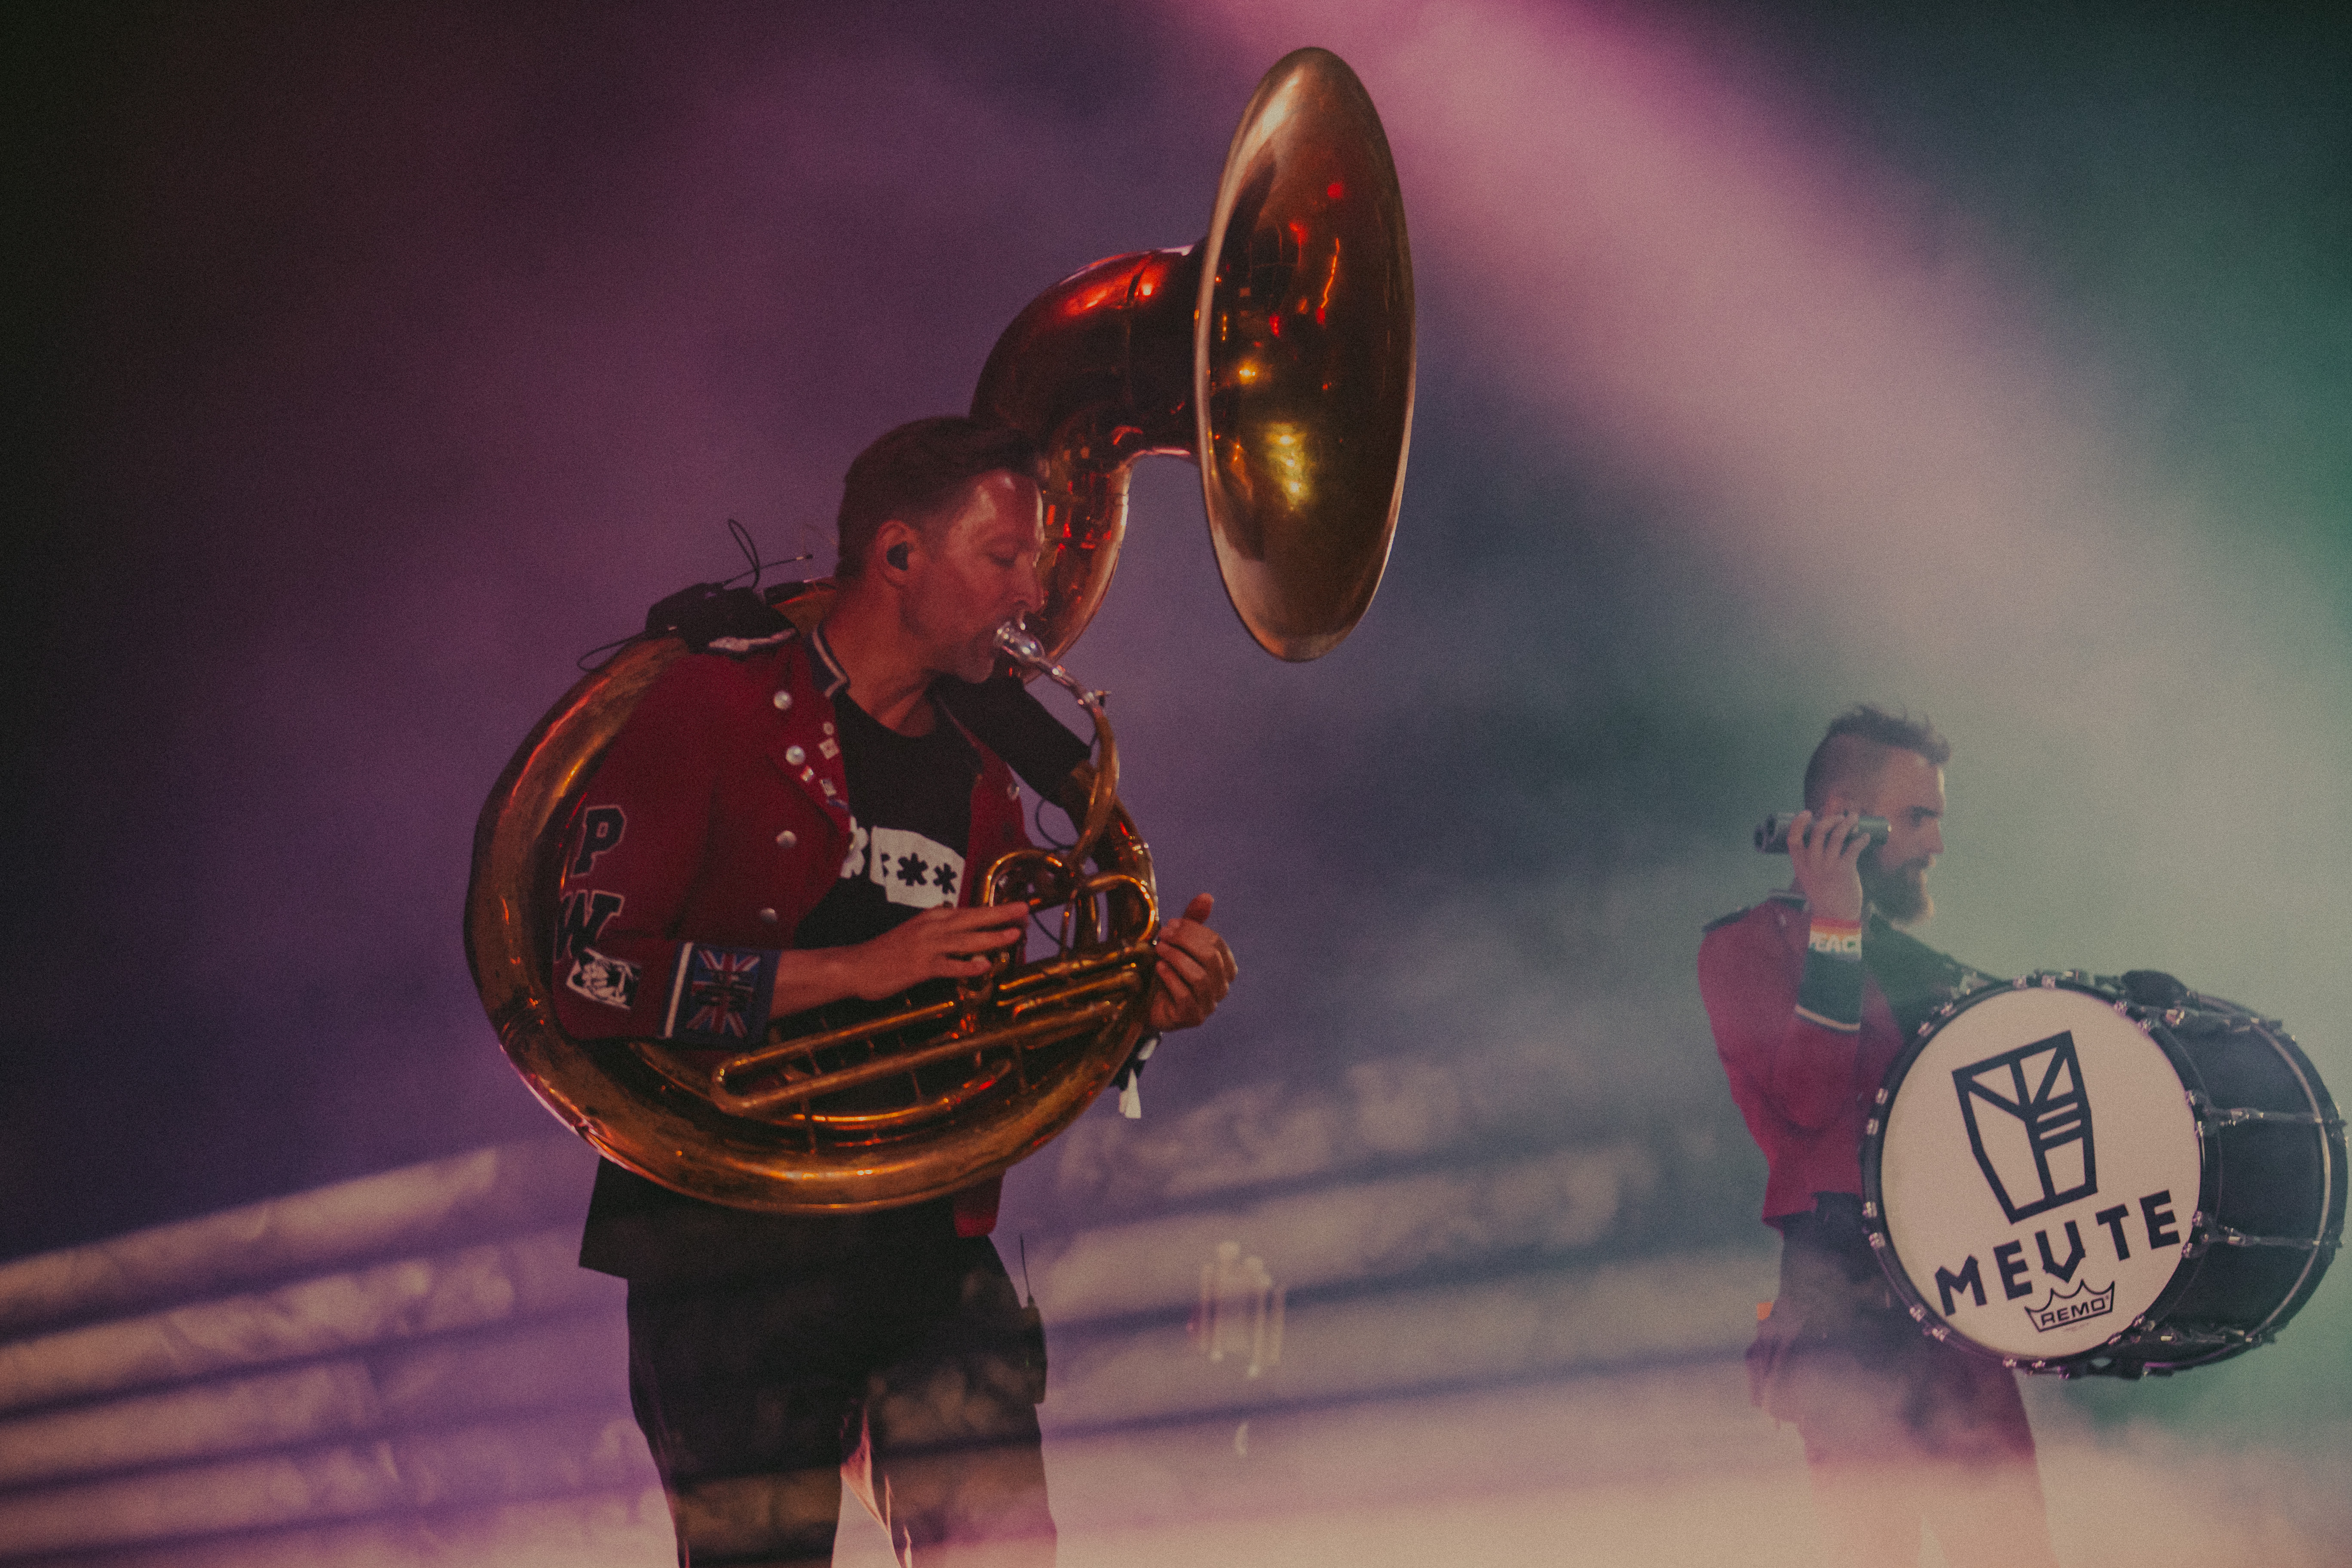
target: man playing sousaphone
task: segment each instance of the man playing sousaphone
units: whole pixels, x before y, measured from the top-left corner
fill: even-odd
[[[1372,603],[1397,526],[1413,405],[1413,289],[1401,194],[1377,111],[1343,60],[1310,47],[1277,60],[1244,109],[1200,243],[1104,258],[1047,288],[1012,320],[979,374],[970,419],[927,420],[886,436],[853,467],[842,501],[838,593],[786,597],[689,592],[656,605],[647,632],[572,689],[521,745],[483,807],[467,901],[467,955],[501,1047],[541,1103],[605,1153],[582,1260],[629,1279],[633,1396],[694,1563],[782,1563],[828,1556],[844,1455],[907,1559],[985,1536],[992,1559],[1025,1562],[1051,1552],[1033,1401],[1043,1393],[1043,1348],[990,1243],[999,1172],[1037,1148],[1140,1059],[1153,1033],[1205,1020],[1235,974],[1204,895],[1161,928],[1149,849],[1118,801],[1116,746],[1099,700],[1050,662],[1087,626],[1108,590],[1128,521],[1129,470],[1144,456],[1186,456],[1200,465],[1203,510],[1230,603],[1255,642],[1287,662],[1318,659],[1346,637]],[[1100,750],[1080,789],[1085,748],[1009,679],[984,681],[998,651],[1079,694]],[[1024,847],[1018,779],[1083,816],[1076,842],[1051,853]],[[1063,911],[1046,955],[1010,966],[1031,908]],[[803,1020],[808,1008],[852,1011],[920,983],[882,1018]]]
[[[565,851],[557,999],[560,1024],[575,1039],[651,1038],[705,1066],[759,1043],[771,1019],[853,999],[878,1001],[922,983],[976,977],[1023,938],[1030,905],[974,906],[980,869],[1024,840],[1018,775],[1051,799],[1087,750],[1003,678],[991,702],[971,700],[995,665],[998,630],[1039,608],[1042,524],[1036,448],[1018,431],[944,416],[891,430],[852,464],[839,512],[838,593],[816,629],[701,638],[647,690],[588,784]],[[1042,1382],[1021,1303],[991,1240],[1001,1176],[928,1202],[848,1215],[752,1213],[682,1194],[607,1162],[601,1165],[582,1248],[583,1266],[627,1279],[632,1402],[669,1497],[682,1563],[822,1563],[830,1560],[844,1462],[856,1463],[898,1551],[921,1563],[987,1540],[992,1562],[1051,1561],[1053,1538],[1033,1402]],[[1160,931],[1148,1021],[1155,1032],[1200,1025],[1226,994],[1236,966],[1203,894]]]
[[[1860,1145],[1872,1099],[1903,1045],[1938,1005],[1983,978],[1897,930],[1933,913],[1925,878],[1941,850],[1948,744],[1931,725],[1864,705],[1840,715],[1811,756],[1804,780],[1804,806],[1786,833],[1795,886],[1708,926],[1698,958],[1700,989],[1735,1100],[1769,1164],[1763,1218],[1784,1237],[1780,1289],[1748,1358],[1755,1397],[1775,1418],[1796,1422],[1803,1437],[1816,1505],[1839,1564],[1916,1563],[1924,1521],[1955,1568],[2029,1568],[2052,1563],[2032,1435],[2012,1372],[1925,1336],[1898,1304],[1865,1238]]]

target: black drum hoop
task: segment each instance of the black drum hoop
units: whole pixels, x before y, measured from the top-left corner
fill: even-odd
[[[2344,1122],[2313,1064],[2280,1024],[2235,1004],[2190,991],[2177,1007],[2143,1005],[2128,999],[2120,984],[2077,970],[2034,972],[2008,982],[1991,981],[1947,1002],[1921,1023],[1890,1065],[1872,1101],[1860,1148],[1864,1218],[1870,1246],[1891,1289],[1923,1335],[2016,1371],[2063,1377],[2162,1375],[2225,1360],[2268,1342],[2312,1295],[2340,1243],[2346,1210],[2347,1155]],[[2199,1197],[2170,1278],[2150,1307],[2102,1345],[2066,1356],[2026,1357],[1992,1350],[1952,1328],[1913,1283],[1886,1222],[1881,1172],[1888,1113],[1910,1070],[1947,1022],[1992,998],[2033,987],[2075,992],[2101,1002],[2134,1025],[2160,1050],[2191,1106],[2200,1164]],[[2207,1094],[2204,1074],[2173,1031],[2195,1015],[2218,1015],[2244,1023],[2275,1051],[2314,1108],[2311,1117],[2289,1115],[2274,1119],[2317,1123],[2326,1197],[2321,1234],[2310,1243],[2304,1271],[2261,1322],[2215,1342],[2179,1346],[2165,1323],[2196,1280],[2198,1261],[2215,1247],[2265,1245],[2273,1239],[2244,1237],[2220,1224],[2221,1164],[2214,1156],[2213,1131],[2249,1118],[2244,1110],[2215,1106]]]

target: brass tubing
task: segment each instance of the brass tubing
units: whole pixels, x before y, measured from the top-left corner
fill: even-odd
[[[1119,948],[1089,952],[1072,957],[1041,962],[1003,980],[995,988],[995,997],[1016,996],[1049,984],[1098,970],[1128,963],[1152,946],[1153,937],[1148,933]]]
[[[809,1036],[798,1037],[732,1057],[714,1069],[714,1082],[739,1069],[748,1070],[792,1057],[869,1039],[877,1035],[894,1033],[946,1018],[964,1010],[967,1005],[961,999],[944,1001]]]
[[[793,1112],[788,1121],[777,1124],[797,1128],[813,1127],[825,1133],[853,1139],[873,1136],[938,1121],[1001,1086],[1016,1063],[1013,1059],[1003,1059],[982,1072],[934,1094],[887,1110],[825,1110],[808,1104]]]
[[[1079,983],[1054,994],[1014,1004],[1011,1009],[1011,1016],[1016,1020],[1043,1007],[1062,1005],[1093,996],[1120,992],[1131,993],[1139,987],[1141,977],[1139,973],[1122,972]]]
[[[804,1102],[815,1097],[846,1090],[917,1070],[922,1067],[1009,1046],[1023,1046],[1069,1037],[1115,1016],[1121,1005],[1099,1001],[1066,1015],[1003,1026],[970,1036],[952,1037],[936,1044],[770,1090],[739,1092],[730,1089],[713,1074],[712,1101],[737,1112],[755,1111],[787,1102]]]
[[[718,1078],[779,1061],[913,1028],[963,1012],[977,1012],[989,1005],[987,993],[979,997],[944,1000],[884,1017],[840,1026],[818,1034],[790,1037],[730,1058],[715,1070]],[[993,996],[1017,995],[1098,970],[1131,963],[1150,944],[1148,938],[1113,951],[1089,952],[1024,966],[992,986]],[[1150,903],[1150,894],[1139,879],[1122,873],[1093,879],[1087,890],[1097,890],[1095,884],[1119,884],[1132,889]]]
[[[789,1090],[742,1091],[726,1088],[723,1079],[825,1048],[872,1040],[875,1036],[902,1032],[919,1018],[910,1015],[875,1021],[851,1029],[784,1042],[758,1053],[745,1053],[720,1065],[711,1075],[714,1100],[725,1104],[769,1104],[838,1091],[900,1071],[912,1071],[928,1060],[914,1052],[899,1052],[847,1068],[824,1069],[809,1060],[810,1077],[792,1085]],[[1070,964],[1055,975],[1034,975],[1036,980],[1068,979],[1090,970],[1114,969],[1118,971],[1013,1003],[1007,1007],[1008,1016],[1016,1023],[1048,1008],[1063,1008],[1106,995],[1130,998],[1146,984],[1136,964],[1151,951],[1146,943]],[[953,1046],[949,1055],[973,1048],[973,1041],[997,1041],[998,1035],[984,1031],[939,1041],[940,1047]],[[829,1118],[847,1122],[907,1120],[897,1112]],[[953,1104],[951,1094],[925,1103]],[[948,1003],[925,1010],[934,1018]]]

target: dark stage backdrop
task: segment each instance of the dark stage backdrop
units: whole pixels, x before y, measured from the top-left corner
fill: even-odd
[[[2341,1092],[2352,1089],[2352,773],[2347,564],[2352,393],[2352,44],[2340,27],[2151,6],[1475,5],[410,6],[89,6],[11,12],[5,44],[9,718],[0,837],[0,1255],[21,1255],[543,1130],[475,1006],[457,940],[470,830],[483,792],[585,649],[628,632],[655,596],[736,569],[724,520],[825,569],[839,474],[866,438],[903,418],[962,407],[992,338],[1038,288],[1096,257],[1200,236],[1227,136],[1258,72],[1299,42],[1339,48],[1383,109],[1412,216],[1423,305],[1420,416],[1389,584],[1355,638],[1320,664],[1284,668],[1250,647],[1217,589],[1188,468],[1148,470],[1112,603],[1071,662],[1117,696],[1136,810],[1174,897],[1212,888],[1244,968],[1230,1006],[1153,1068],[1151,1112],[1200,1132],[1158,1163],[1124,1164],[1108,1126],[1015,1173],[1011,1212],[1062,1226],[1237,1182],[1423,1166],[1632,1135],[1675,1184],[1654,1247],[1752,1237],[1760,1168],[1730,1110],[1689,977],[1699,924],[1773,885],[1745,828],[1782,805],[1825,718],[1857,698],[1932,713],[1958,745],[1935,941],[1988,969],[2160,967],[2287,1018]],[[2340,1279],[2277,1348],[2114,1409],[2341,1429],[2352,1413]]]

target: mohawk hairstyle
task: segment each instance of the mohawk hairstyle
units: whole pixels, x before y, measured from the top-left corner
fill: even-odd
[[[1804,803],[1807,809],[1819,812],[1835,789],[1874,778],[1892,751],[1909,751],[1941,768],[1951,755],[1951,746],[1925,715],[1915,721],[1906,714],[1893,714],[1869,703],[1852,706],[1834,719],[1809,761],[1804,778]]]

